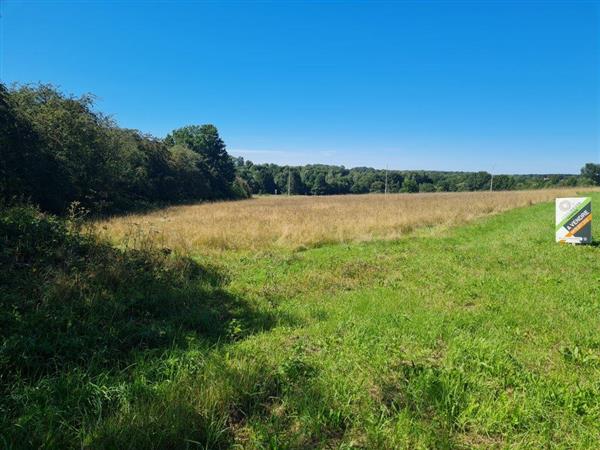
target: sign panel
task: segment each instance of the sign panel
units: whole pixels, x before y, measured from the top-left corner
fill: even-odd
[[[588,244],[592,242],[592,220],[591,197],[580,197],[576,198],[556,198],[556,242],[579,244]]]

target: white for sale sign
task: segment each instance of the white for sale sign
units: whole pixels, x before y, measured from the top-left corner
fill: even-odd
[[[556,241],[561,243],[588,244],[592,242],[592,220],[591,197],[579,197],[575,198],[556,198]]]

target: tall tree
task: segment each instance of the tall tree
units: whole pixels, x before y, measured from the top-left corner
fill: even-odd
[[[0,84],[0,202],[16,198],[28,199],[40,205],[42,209],[54,212],[64,212],[72,201],[77,201],[92,211],[122,211],[151,202],[246,197],[249,187],[240,181],[235,192],[232,188],[235,175],[234,165],[216,128],[211,125],[188,127],[175,131],[166,141],[172,145],[169,149],[164,141],[134,130],[119,128],[110,118],[95,110],[93,96],[72,97],[64,94],[51,85],[35,85],[17,86],[9,89]]]
[[[4,85],[0,84],[0,199],[6,201],[17,198],[30,200],[39,205],[44,209],[54,212],[59,212],[66,206],[64,200],[64,172],[45,144],[43,139],[30,122],[15,106],[9,92]]]
[[[168,146],[182,145],[187,147],[201,156],[199,163],[200,169],[208,174],[210,184],[215,192],[215,196],[221,198],[229,197],[231,193],[232,184],[235,178],[235,168],[231,159],[226,150],[226,146],[220,137],[217,128],[213,125],[208,124],[206,125],[192,125],[183,127],[175,130],[166,137],[165,141]]]
[[[295,195],[302,195],[306,193],[306,187],[301,178],[300,174],[296,169],[292,169],[289,173],[290,177],[289,182],[290,190],[290,194]]]
[[[411,193],[418,192],[419,188],[418,182],[416,180],[415,176],[412,174],[404,178],[401,191]]]
[[[328,192],[328,187],[325,176],[323,173],[318,173],[316,177],[313,185],[311,189],[311,193],[314,195],[326,195]]]
[[[24,86],[11,92],[11,99],[18,112],[29,121],[36,133],[41,136],[45,149],[57,160],[64,172],[63,182],[66,188],[63,199],[65,203],[77,200],[89,208],[101,208],[111,203],[117,197],[119,182],[114,181],[126,178],[126,174],[122,173],[126,166],[123,159],[124,153],[109,131],[115,126],[111,119],[93,110],[94,98],[88,94],[78,98],[64,95],[50,85]]]
[[[277,187],[271,170],[267,167],[261,167],[253,166],[253,176],[255,183],[258,188],[258,194],[274,194]]]

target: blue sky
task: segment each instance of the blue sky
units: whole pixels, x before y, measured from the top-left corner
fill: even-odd
[[[213,123],[218,127],[231,153],[256,161],[285,164],[326,163],[396,169],[485,170],[497,173],[576,173],[585,162],[600,160],[600,18],[598,2],[449,2],[259,2],[25,1],[1,0],[0,78],[6,83],[50,82],[75,95],[90,91],[98,96],[98,109],[111,114],[121,126],[135,128],[161,137],[174,128],[191,123]]]

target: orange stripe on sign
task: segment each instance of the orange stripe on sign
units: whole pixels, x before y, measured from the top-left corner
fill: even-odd
[[[577,226],[567,233],[565,237],[571,237],[576,233],[588,223],[590,222],[592,218],[592,214],[590,213],[587,217],[580,222]]]

